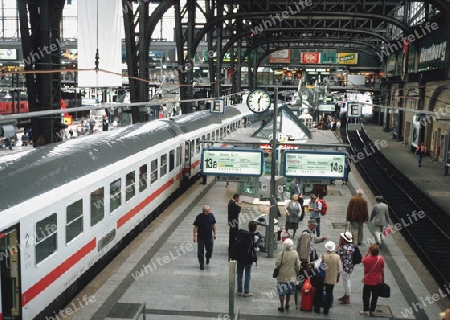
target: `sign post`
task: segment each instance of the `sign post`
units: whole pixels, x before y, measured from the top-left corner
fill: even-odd
[[[267,235],[268,247],[268,258],[273,258],[274,250],[274,220],[278,213],[278,202],[276,196],[276,183],[275,178],[276,172],[276,160],[277,138],[277,129],[278,97],[278,87],[274,87],[274,109],[273,128],[271,145],[272,145],[271,169],[270,192],[270,201],[269,222]]]

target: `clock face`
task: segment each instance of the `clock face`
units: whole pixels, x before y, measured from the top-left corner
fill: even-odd
[[[260,89],[257,89],[250,92],[247,99],[247,105],[250,110],[256,113],[261,113],[269,109],[271,104],[271,99],[270,94],[265,91]]]

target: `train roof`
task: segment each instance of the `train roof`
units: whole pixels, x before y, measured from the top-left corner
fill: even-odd
[[[168,123],[161,121],[154,121],[130,126],[102,133],[70,140],[55,144],[46,145],[35,149],[31,149],[27,152],[21,152],[0,158],[0,212],[17,204],[90,173],[151,147],[177,136],[177,131]]]
[[[30,149],[26,152],[19,152],[0,158],[0,212],[31,198],[105,167],[134,154],[188,132],[193,132],[212,124],[220,123],[226,119],[238,118],[245,111],[242,106],[227,106],[223,114],[210,113],[209,111],[199,111],[194,113],[181,115],[168,119],[162,119],[151,122],[137,124],[98,134],[86,136],[54,144],[50,144],[34,149]]]
[[[171,121],[185,133],[194,131],[212,124],[217,124],[221,123],[224,119],[233,117],[241,115],[241,111],[234,106],[226,106],[223,113],[212,113],[208,110],[204,110],[189,114],[176,116],[164,121]]]

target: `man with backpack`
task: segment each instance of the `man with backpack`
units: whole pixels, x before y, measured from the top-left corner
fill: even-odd
[[[254,295],[250,291],[250,287],[251,269],[254,262],[257,263],[257,256],[255,248],[255,233],[257,229],[257,223],[254,221],[250,221],[248,225],[249,231],[241,229],[238,232],[237,237],[235,241],[236,250],[237,270],[237,296],[250,297]],[[244,288],[242,288],[242,281],[245,270]]]

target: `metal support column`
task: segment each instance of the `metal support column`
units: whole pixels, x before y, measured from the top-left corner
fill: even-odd
[[[221,96],[221,73],[222,61],[218,61],[221,59],[216,59],[215,72],[215,89],[214,96],[217,98]],[[221,57],[222,53],[222,26],[217,25],[216,28],[216,55],[217,57]],[[216,10],[217,18],[221,18],[223,16],[224,8],[224,1],[222,0],[216,0],[217,5]]]
[[[274,87],[274,111],[273,128],[271,145],[272,149],[271,164],[271,169],[270,192],[270,202],[269,221],[267,238],[268,244],[268,258],[272,258],[274,255],[274,220],[278,215],[278,203],[276,195],[276,183],[275,179],[277,167],[276,166],[276,160],[277,138],[277,134],[278,100],[278,87]]]

